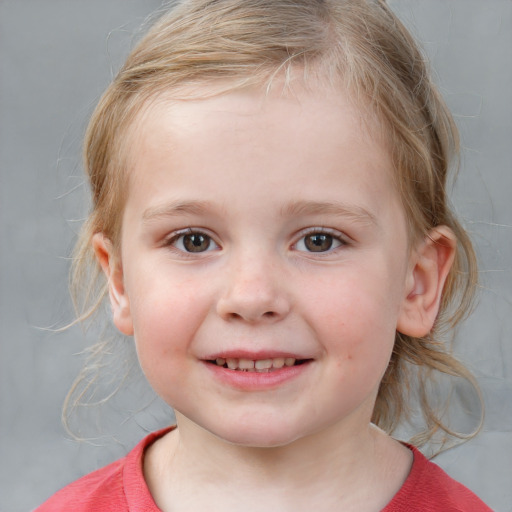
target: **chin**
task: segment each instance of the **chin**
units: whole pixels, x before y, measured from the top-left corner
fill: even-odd
[[[287,425],[266,424],[263,422],[256,421],[249,424],[245,423],[242,425],[236,425],[236,428],[220,429],[220,431],[214,432],[216,436],[231,444],[254,448],[274,448],[286,446],[292,443],[304,435]]]

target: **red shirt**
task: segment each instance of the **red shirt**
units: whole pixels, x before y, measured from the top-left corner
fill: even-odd
[[[64,488],[33,512],[161,512],[154,502],[143,476],[143,457],[145,449],[153,442],[171,430],[171,428],[150,434],[144,439],[125,457],[80,479]],[[441,468],[429,461],[415,447],[410,447],[414,454],[413,464],[409,475],[402,487],[389,503],[381,512],[493,512],[480,499],[465,487],[448,476]]]

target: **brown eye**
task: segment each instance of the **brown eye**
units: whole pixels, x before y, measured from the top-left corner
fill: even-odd
[[[331,249],[333,245],[333,236],[328,234],[322,233],[312,233],[314,234],[307,235],[304,239],[304,244],[307,250],[311,252],[323,252],[327,251]]]
[[[194,253],[207,251],[210,247],[211,243],[211,239],[209,236],[199,233],[194,234],[188,234],[182,236],[182,241],[184,249],[188,252],[194,252]]]
[[[338,236],[337,232],[331,234],[329,229],[320,229],[316,230],[311,230],[300,238],[293,246],[293,249],[300,252],[311,253],[327,253],[332,252],[336,249],[347,244],[341,233]]]
[[[208,235],[199,231],[195,232],[191,230],[187,230],[185,233],[177,234],[170,239],[167,243],[167,245],[171,246],[181,252],[190,254],[191,253],[201,253],[219,249],[219,247],[215,241]]]

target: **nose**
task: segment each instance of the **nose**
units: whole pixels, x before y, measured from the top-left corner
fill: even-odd
[[[258,258],[250,257],[238,262],[232,265],[224,283],[225,287],[222,295],[217,303],[217,313],[224,319],[230,321],[239,320],[251,323],[265,322],[270,323],[283,319],[290,312],[290,301],[285,289],[286,280],[283,271],[274,263],[268,261],[264,258]]]

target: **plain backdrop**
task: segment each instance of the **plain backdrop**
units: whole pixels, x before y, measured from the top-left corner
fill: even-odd
[[[162,4],[157,0],[0,0],[0,512],[29,511],[66,483],[124,454],[148,431],[173,422],[172,413],[157,400],[145,408],[152,395],[138,380],[138,372],[134,369],[125,390],[112,404],[91,415],[98,433],[94,442],[76,442],[64,430],[59,419],[63,400],[84,359],[79,354],[99,333],[84,334],[78,326],[58,334],[48,328],[60,327],[74,318],[66,286],[70,252],[87,206],[80,162],[80,146],[84,128],[94,105],[133,44],[146,17]],[[453,191],[453,200],[477,246],[482,276],[478,308],[458,333],[455,346],[458,356],[473,369],[483,389],[487,410],[483,431],[477,438],[438,457],[436,461],[453,476],[468,486],[498,512],[512,511],[512,31],[512,2],[508,0],[404,0],[389,2],[421,42],[432,61],[435,77],[460,127],[463,144],[463,158],[459,181]]]

